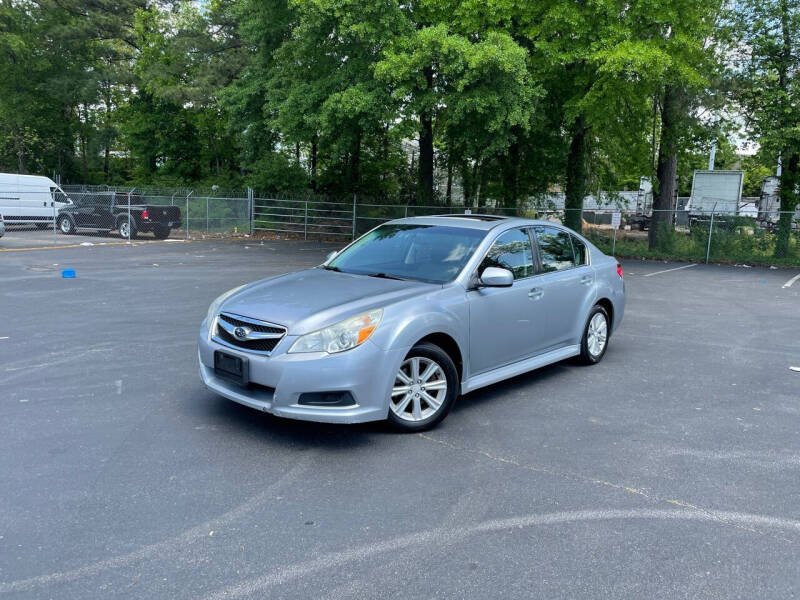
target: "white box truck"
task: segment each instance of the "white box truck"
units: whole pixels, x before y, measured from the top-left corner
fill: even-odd
[[[0,173],[0,213],[4,217],[6,225],[19,224],[35,224],[41,228],[51,226],[60,209],[64,208],[72,203],[67,194],[52,180],[43,176]]]

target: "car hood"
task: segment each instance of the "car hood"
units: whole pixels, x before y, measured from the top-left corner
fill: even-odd
[[[386,279],[338,272],[319,268],[314,268],[251,283],[225,301],[220,310],[285,326],[291,335],[308,333],[368,310],[385,306],[441,287],[435,284],[401,280]]]

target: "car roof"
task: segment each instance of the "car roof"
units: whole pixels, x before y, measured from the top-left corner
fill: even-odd
[[[515,226],[548,225],[560,226],[561,223],[516,217],[509,217],[493,215],[469,214],[448,214],[442,215],[403,218],[390,221],[391,224],[411,224],[432,225],[478,229],[487,231],[501,225]]]

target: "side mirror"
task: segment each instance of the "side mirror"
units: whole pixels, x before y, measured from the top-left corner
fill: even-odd
[[[328,262],[336,256],[340,252],[336,251],[332,251],[327,255],[325,260],[324,263],[326,263]]]
[[[507,269],[495,267],[488,267],[480,274],[480,285],[487,287],[508,287],[512,286],[514,280],[513,273]]]

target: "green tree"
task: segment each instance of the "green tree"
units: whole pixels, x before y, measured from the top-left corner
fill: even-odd
[[[733,22],[735,31],[740,34],[738,38],[740,87],[739,98],[744,107],[748,126],[757,137],[762,149],[768,153],[780,157],[782,168],[779,191],[781,212],[778,223],[775,258],[788,256],[793,213],[800,201],[800,84],[796,78],[800,64],[800,8],[797,3],[786,0],[739,0]]]

